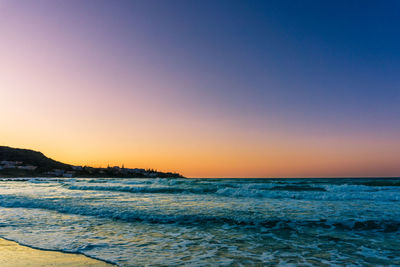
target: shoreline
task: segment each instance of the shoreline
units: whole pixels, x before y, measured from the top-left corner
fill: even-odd
[[[73,266],[108,267],[116,266],[116,265],[92,258],[82,254],[76,253],[71,253],[58,251],[38,249],[22,245],[17,242],[0,237],[0,266],[6,267],[21,266]]]

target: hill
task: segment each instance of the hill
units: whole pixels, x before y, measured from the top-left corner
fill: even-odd
[[[54,169],[61,169],[65,170],[69,169],[73,166],[59,162],[47,157],[43,153],[36,151],[25,149],[13,148],[5,146],[0,146],[0,161],[17,161],[21,162],[25,165],[37,166],[37,171],[50,171]]]
[[[5,146],[0,146],[0,177],[33,177],[37,176],[60,177],[98,177],[143,178],[153,178],[157,177],[168,178],[175,178],[184,177],[177,173],[167,172],[161,172],[151,169],[140,169],[121,168],[117,166],[104,168],[95,168],[87,166],[74,166],[57,161],[47,157],[41,152],[25,149],[13,148]]]

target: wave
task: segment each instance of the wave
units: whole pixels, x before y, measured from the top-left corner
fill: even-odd
[[[327,191],[326,189],[322,187],[306,186],[299,186],[291,185],[288,185],[284,186],[275,186],[271,188],[271,190],[275,190],[290,191]]]
[[[115,191],[120,192],[143,193],[173,193],[171,194],[178,193],[198,193],[196,194],[215,192],[215,190],[211,189],[193,188],[189,188],[167,187],[147,187],[143,186],[139,187],[123,186],[100,186],[96,185],[90,186],[85,185],[79,186],[72,185],[67,187],[68,189],[73,190],[81,190],[104,191]]]
[[[396,232],[400,230],[400,221],[388,219],[376,220],[354,220],[332,221],[323,219],[319,220],[289,220],[278,218],[267,218],[260,216],[248,215],[238,215],[234,211],[223,214],[212,215],[198,214],[165,214],[157,212],[135,210],[118,207],[113,207],[84,205],[67,201],[64,199],[36,199],[27,197],[15,196],[0,196],[0,206],[7,208],[18,208],[41,209],[62,213],[96,217],[129,222],[144,222],[158,224],[177,224],[206,226],[211,224],[214,225],[247,226],[271,228],[275,229],[296,230],[300,227],[334,228],[348,230],[366,231],[370,230],[388,232]]]
[[[388,186],[392,187],[393,186],[400,186],[400,180],[387,180],[383,179],[381,180],[377,180],[367,181],[357,182],[354,184],[369,186],[385,187]]]
[[[340,201],[353,200],[395,201],[400,201],[400,192],[396,191],[373,191],[375,192],[367,191],[346,191],[322,190],[318,189],[312,190],[286,190],[288,189],[280,190],[263,190],[243,188],[224,188],[217,190],[216,194],[231,197],[248,197],[259,198],[282,199],[312,200]]]
[[[91,184],[83,185],[77,185],[65,184],[66,187],[71,190],[87,190],[110,191],[117,191],[139,193],[199,193],[197,194],[206,193],[219,193],[224,191],[222,190],[241,190],[249,192],[248,197],[253,195],[250,193],[255,193],[263,191],[318,191],[327,191],[325,188],[306,185],[286,185],[284,186],[273,183],[265,184],[239,184],[229,183],[219,184],[205,183],[197,184],[167,181],[162,182],[156,181],[148,184],[146,183],[140,183],[135,181],[121,183],[121,185],[112,184],[104,185],[95,185]],[[95,183],[92,180],[87,183]]]
[[[264,185],[260,184],[243,184],[235,187],[235,185],[227,186],[194,186],[190,187],[141,185],[143,186],[115,185],[65,185],[67,189],[72,190],[113,191],[118,192],[159,194],[157,193],[170,194],[212,194],[218,196],[230,197],[259,198],[283,199],[314,200],[344,201],[346,200],[363,200],[386,201],[400,201],[400,192],[397,190],[393,190],[377,188],[373,188],[362,185],[342,185],[312,186],[297,186],[291,185],[279,186],[275,184]]]

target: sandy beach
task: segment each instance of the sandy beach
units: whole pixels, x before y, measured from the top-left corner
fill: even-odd
[[[84,255],[64,253],[60,252],[52,251],[46,251],[37,249],[33,249],[25,246],[20,245],[16,242],[10,241],[4,239],[0,239],[0,266],[5,267],[32,266],[94,266],[104,267],[109,266],[115,266],[110,264],[84,256]]]

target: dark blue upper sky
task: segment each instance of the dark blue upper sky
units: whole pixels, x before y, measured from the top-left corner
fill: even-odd
[[[106,22],[120,31],[116,41],[125,53],[130,54],[129,45],[135,43],[142,43],[147,59],[158,64],[155,68],[172,70],[174,75],[188,81],[185,93],[188,98],[197,99],[201,105],[236,113],[253,115],[262,119],[264,114],[274,113],[277,117],[293,121],[298,120],[323,126],[324,124],[345,127],[357,126],[367,130],[369,126],[399,128],[400,62],[400,3],[396,1],[161,1],[143,1],[111,6],[107,3],[100,4],[104,9],[97,14],[107,14]],[[96,10],[90,15],[96,15],[99,4],[96,0],[91,7]]]

